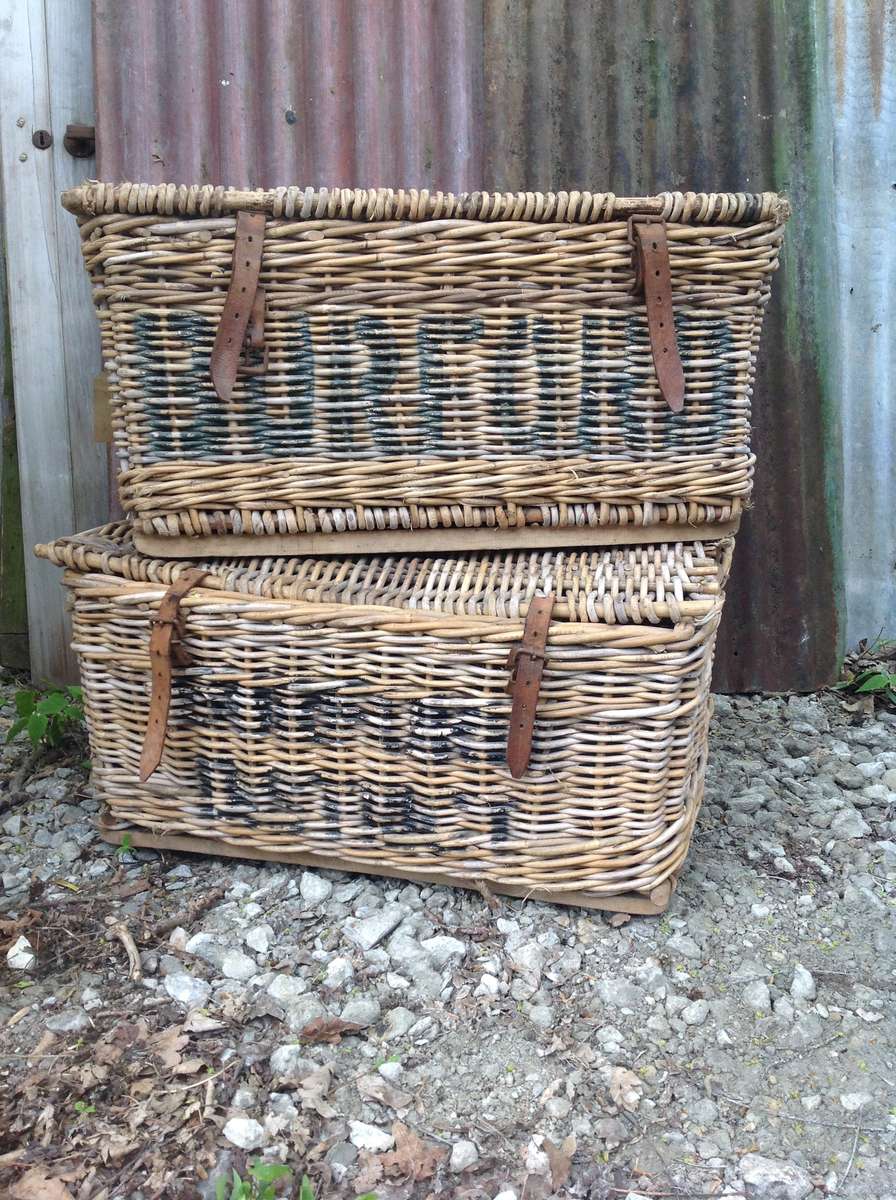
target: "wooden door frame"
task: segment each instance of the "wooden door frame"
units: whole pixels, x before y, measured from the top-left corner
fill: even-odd
[[[71,680],[75,670],[58,571],[32,556],[33,544],[102,522],[110,506],[105,448],[93,440],[93,381],[100,369],[99,335],[74,220],[59,205],[61,191],[95,174],[95,159],[74,159],[62,145],[68,123],[94,124],[94,102],[91,0],[0,0],[0,183],[2,187],[2,231],[5,244],[27,602],[32,675],[37,682]],[[31,141],[36,130],[50,131],[52,146],[38,149]]]

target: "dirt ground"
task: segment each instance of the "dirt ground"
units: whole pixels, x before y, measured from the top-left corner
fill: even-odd
[[[379,1200],[691,1197],[894,1200],[896,1189],[896,718],[824,697],[718,698],[705,803],[686,869],[666,917],[625,919],[537,903],[503,899],[492,908],[481,895],[360,876],[111,847],[94,830],[97,809],[83,766],[59,759],[28,767],[28,742],[18,738],[3,751],[0,819],[0,1196],[33,1200],[141,1200],[214,1196],[217,1180],[253,1160],[288,1164],[293,1174],[275,1193],[297,1197],[305,1173],[317,1198],[374,1194]],[[13,719],[14,680],[0,682],[0,734]]]

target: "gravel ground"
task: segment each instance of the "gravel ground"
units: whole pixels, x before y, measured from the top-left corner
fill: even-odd
[[[896,724],[893,713],[853,712],[830,696],[717,699],[706,798],[686,871],[665,918],[624,918],[502,898],[493,910],[481,895],[350,875],[111,848],[94,833],[97,806],[79,766],[54,761],[21,776],[28,746],[17,740],[3,752],[0,818],[0,1196],[56,1200],[126,1200],[214,1196],[217,1177],[257,1156],[308,1174],[318,1197],[539,1199],[550,1196],[605,1200],[684,1196],[882,1200],[896,1197]],[[0,730],[12,719],[10,680],[0,686]]]

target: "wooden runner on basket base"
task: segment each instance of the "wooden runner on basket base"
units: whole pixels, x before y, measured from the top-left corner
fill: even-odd
[[[496,882],[486,877],[477,878],[411,869],[397,869],[365,862],[361,865],[334,855],[323,856],[312,853],[261,851],[204,838],[176,835],[156,835],[133,828],[124,829],[112,826],[101,819],[98,824],[100,835],[111,844],[122,845],[126,837],[132,847],[265,861],[299,865],[320,870],[339,870],[351,873],[399,879],[432,886],[456,887],[476,891],[487,890],[498,895],[589,909],[652,916],[664,913],[679,881],[677,872],[653,889],[649,895],[633,892],[619,893],[602,896],[584,892],[523,887]]]
[[[149,535],[134,531],[133,540],[137,551],[152,557],[177,558],[219,557],[287,557],[313,555],[345,555],[400,552],[417,554],[424,543],[428,554],[454,551],[539,549],[642,545],[700,540],[716,541],[733,536],[738,532],[740,522],[739,518],[731,521],[697,525],[678,524],[626,525],[607,527],[568,527],[547,528],[532,526],[505,529],[493,527],[419,530],[385,530],[332,533],[244,535],[217,535],[199,538]]]

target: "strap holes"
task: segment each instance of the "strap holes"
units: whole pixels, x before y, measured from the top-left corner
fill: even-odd
[[[655,250],[659,249],[658,248],[658,243],[654,241],[652,244],[652,248]]]
[[[658,277],[660,276],[660,271],[658,270],[655,271],[655,276]]]

